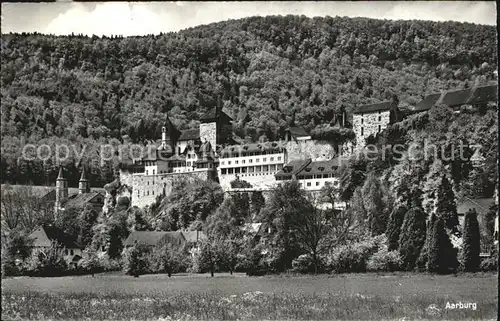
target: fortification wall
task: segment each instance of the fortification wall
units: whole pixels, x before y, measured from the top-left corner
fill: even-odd
[[[290,141],[285,143],[285,147],[287,151],[288,158],[288,162],[296,160],[302,160],[310,158],[314,161],[326,161],[332,159],[335,155],[335,150],[332,143],[325,141],[309,140],[307,141]]]
[[[212,172],[208,170],[206,171],[199,171],[183,173],[173,173],[150,175],[132,175],[131,183],[132,185],[131,206],[137,206],[141,208],[153,204],[158,196],[168,196],[172,191],[173,186],[177,183],[184,180],[193,180],[195,179],[208,180],[212,178]]]

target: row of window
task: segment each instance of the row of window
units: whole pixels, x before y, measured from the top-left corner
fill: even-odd
[[[71,250],[65,249],[64,254],[65,252],[65,256],[66,255],[70,254],[68,255],[74,255],[74,251],[72,248]]]
[[[281,161],[283,157],[279,156],[276,158],[278,160],[276,161]],[[276,160],[275,159],[275,157],[270,157],[270,161],[272,162]],[[262,160],[263,162],[267,162],[267,158],[265,156]],[[255,159],[255,163],[259,163],[261,161],[258,159],[259,158]],[[246,162],[246,160],[241,160],[241,164],[245,164]],[[249,163],[253,163],[253,159],[249,159],[248,162]],[[235,160],[234,163],[235,164],[239,164],[239,160]],[[232,163],[231,161],[227,161],[227,165],[231,165]],[[223,161],[221,161],[220,164],[223,165],[226,163]]]
[[[167,170],[161,170],[157,173],[162,174],[171,173],[173,172],[173,168],[180,168],[185,167],[192,168],[193,166],[196,168],[211,168],[214,166],[210,163],[202,163],[196,164],[193,162],[187,162],[182,164],[178,163],[177,163],[169,169]],[[145,170],[145,175],[149,175],[149,170]],[[153,169],[151,175],[155,175],[155,170]]]
[[[221,175],[232,174],[248,173],[273,172],[280,171],[284,165],[280,164],[273,164],[273,165],[251,166],[246,167],[226,168],[228,169],[224,168],[221,169]]]

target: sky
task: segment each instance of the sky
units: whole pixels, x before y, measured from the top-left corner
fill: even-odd
[[[48,34],[62,35],[71,33],[89,35],[114,35],[131,36],[176,31],[199,25],[251,16],[282,15],[292,14],[310,16],[332,16],[365,17],[381,19],[389,19],[447,21],[451,20],[481,24],[496,25],[496,3],[492,1],[411,1],[349,2],[320,2],[184,2],[73,2],[64,1],[53,3],[2,3],[1,25],[2,33],[17,32],[36,32]]]

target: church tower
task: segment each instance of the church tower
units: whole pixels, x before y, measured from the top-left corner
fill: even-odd
[[[58,176],[56,180],[56,189],[55,212],[57,213],[59,209],[61,209],[62,204],[68,197],[68,184],[67,180],[64,176],[64,173],[62,165],[59,170],[59,172]]]
[[[79,194],[88,193],[90,192],[90,183],[87,177],[85,169],[85,166],[83,166],[81,177],[79,181]]]

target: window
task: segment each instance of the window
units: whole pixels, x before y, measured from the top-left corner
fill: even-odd
[[[274,161],[274,157],[270,157],[270,161]]]
[[[254,167],[249,167],[248,170],[249,173],[253,173],[254,171]]]
[[[221,169],[221,174],[225,175],[227,172],[228,171],[224,168],[225,169]]]
[[[240,172],[240,168],[235,168],[235,174],[239,174]]]
[[[148,189],[147,194],[149,197],[149,191]]]
[[[238,164],[238,160],[235,160],[235,164]]]
[[[146,170],[146,175],[148,175],[148,170]]]
[[[228,174],[233,174],[234,171],[233,168],[229,168],[228,170]]]
[[[268,170],[269,172],[269,166],[268,165],[264,165],[263,167],[263,171],[267,172]]]
[[[70,255],[74,255],[74,252],[72,248],[70,251]]]
[[[181,154],[181,147],[178,147],[178,154]]]
[[[152,195],[154,195],[154,189],[152,192]]]
[[[155,170],[152,170],[152,174],[155,175]],[[379,125],[379,127],[380,127],[380,126]]]
[[[381,125],[378,125],[378,132],[382,131],[381,130]]]
[[[251,159],[249,159],[249,163],[252,163],[254,161]]]
[[[224,161],[221,161],[221,165],[224,165]]]
[[[241,169],[241,173],[246,173],[247,172],[247,168],[246,167],[242,167]]]
[[[378,120],[380,123],[381,119],[381,116],[378,116]]]
[[[311,182],[307,182],[307,186],[310,187],[311,186]]]
[[[316,186],[319,186],[320,184],[320,182],[316,182]]]
[[[258,157],[256,160],[257,164],[259,161]]]
[[[105,249],[105,246],[102,246],[101,248],[101,252],[102,250],[104,253]]]
[[[364,129],[365,128],[361,127],[361,136],[365,135],[364,134]]]
[[[65,255],[68,255],[68,251],[69,250],[65,249]]]
[[[228,161],[228,165],[231,165],[231,161]]]
[[[283,165],[282,164],[278,164],[277,166],[277,170],[281,170],[283,167]]]
[[[266,162],[267,160],[267,158],[263,158],[263,162]]]
[[[365,123],[364,122],[364,119],[362,117],[361,119],[361,124]]]
[[[281,161],[281,156],[278,156],[277,160],[278,158],[278,161]]]
[[[242,164],[245,164],[245,160],[242,160]]]
[[[276,171],[276,165],[270,165],[270,171]]]

